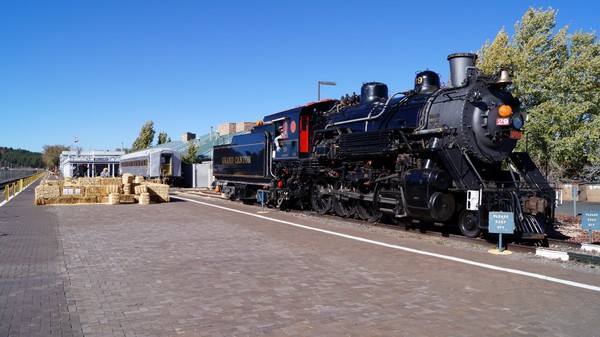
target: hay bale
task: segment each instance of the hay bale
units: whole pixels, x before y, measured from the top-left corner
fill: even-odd
[[[83,177],[77,179],[77,184],[83,186],[92,186],[101,185],[101,178],[99,177]]]
[[[142,205],[146,205],[150,204],[150,193],[141,193],[139,196],[139,204]]]
[[[120,183],[119,185],[104,185],[106,186],[106,190],[109,195],[112,193],[116,193],[119,194],[123,191],[122,190]]]
[[[35,189],[35,198],[38,199],[47,199],[53,197],[59,197],[61,194],[61,187],[58,185],[53,186],[49,185],[38,185]]]
[[[120,186],[122,183],[122,178],[118,177],[116,178],[102,178],[100,179],[101,185],[116,185]]]
[[[97,203],[98,201],[97,197],[93,196],[88,197],[84,196],[81,196],[72,195],[68,196],[64,196],[49,198],[46,200],[46,204],[50,205],[55,204],[79,204],[86,203],[84,204],[93,203]]]
[[[134,178],[134,176],[133,175],[129,173],[124,173],[126,174],[123,174],[121,178],[122,178],[122,184],[131,184],[133,182]]]
[[[85,186],[84,190],[85,190],[84,196],[88,196],[104,197],[108,196],[107,187],[108,186],[97,185],[94,185],[90,186]]]
[[[156,202],[168,202],[170,201],[169,190],[169,185],[163,184],[159,184],[151,183],[146,185],[147,187],[148,193],[150,193],[152,200]]]
[[[127,195],[131,194],[132,188],[131,184],[127,183],[128,184],[123,184],[123,194]]]
[[[144,182],[144,177],[142,176],[136,176],[134,182],[137,184],[142,184],[140,183]]]
[[[61,180],[42,180],[39,185],[40,186],[61,186],[63,185],[63,181]]]
[[[148,190],[147,185],[142,184],[144,185],[139,185],[134,187],[135,193],[135,194],[139,195],[143,193],[148,193]]]
[[[110,193],[108,199],[108,203],[111,205],[116,205],[120,203],[120,194],[118,193]]]
[[[121,203],[133,203],[135,202],[134,195],[130,194],[131,195],[127,195],[121,194],[119,197],[120,204]]]

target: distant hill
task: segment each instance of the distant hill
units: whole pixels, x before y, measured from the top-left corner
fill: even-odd
[[[9,167],[31,167],[40,168],[44,167],[42,153],[35,152],[31,152],[26,150],[9,148],[4,147],[0,147],[0,168]]]

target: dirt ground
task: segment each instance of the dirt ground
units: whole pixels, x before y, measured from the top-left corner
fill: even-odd
[[[582,243],[589,243],[589,230],[581,230],[582,224],[582,219],[581,215],[576,217],[569,215],[558,214],[556,217],[557,223],[555,226],[555,231],[563,235],[565,240],[568,241]],[[593,231],[592,243],[600,244],[600,231]]]

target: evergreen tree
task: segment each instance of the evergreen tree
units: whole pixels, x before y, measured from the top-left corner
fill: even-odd
[[[26,150],[0,147],[0,167],[3,167],[11,165],[17,167],[31,167],[40,168],[44,166],[42,158],[42,153],[35,152],[31,152]]]
[[[158,145],[163,144],[169,142],[171,142],[171,138],[169,137],[168,136],[166,132],[160,132],[158,136]]]
[[[132,145],[131,150],[132,152],[144,149],[150,147],[153,141],[155,133],[154,126],[154,121],[147,121],[142,127],[138,137]]]
[[[187,153],[183,156],[182,157],[182,162],[189,164],[193,164],[197,162],[196,151],[197,153],[198,147],[193,141],[190,141],[190,144],[189,144]]]

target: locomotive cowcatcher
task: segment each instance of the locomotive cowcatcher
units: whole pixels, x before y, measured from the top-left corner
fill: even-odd
[[[234,137],[231,144],[214,147],[213,168],[218,187],[228,198],[254,202],[264,195],[264,202],[278,207],[296,204],[320,213],[331,212],[343,217],[351,216],[376,222],[384,218],[394,223],[438,223],[458,226],[464,236],[475,237],[487,229],[489,211],[514,212],[516,236],[527,239],[543,239],[554,220],[554,190],[526,152],[512,152],[523,133],[526,117],[519,109],[519,101],[505,88],[511,83],[509,71],[503,68],[498,74],[485,74],[475,67],[476,54],[458,53],[448,56],[452,84],[441,88],[439,76],[430,70],[417,73],[413,90],[388,94],[388,88],[384,83],[372,82],[363,84],[360,95],[346,96],[339,100],[324,100],[264,117],[250,133]]]

